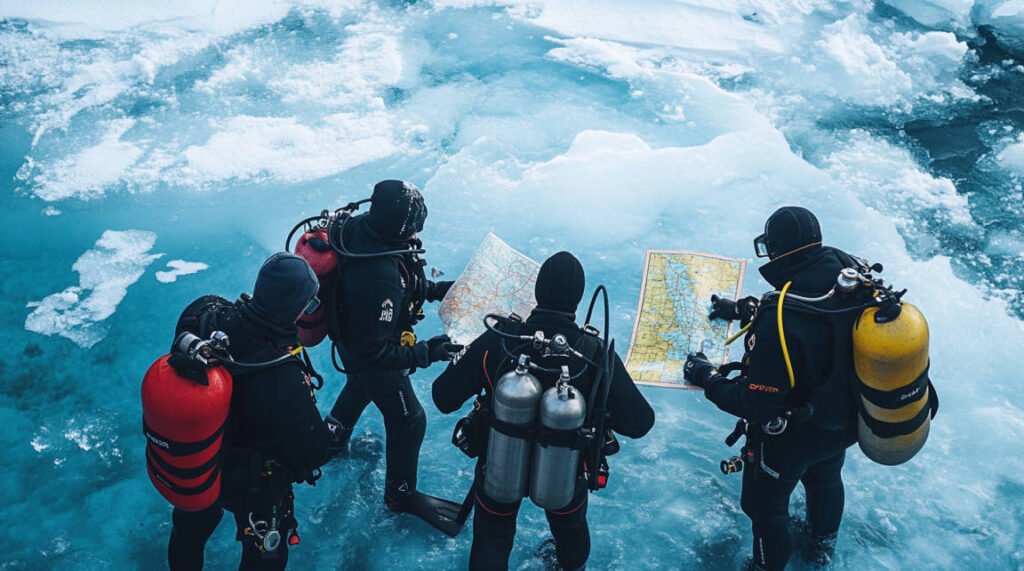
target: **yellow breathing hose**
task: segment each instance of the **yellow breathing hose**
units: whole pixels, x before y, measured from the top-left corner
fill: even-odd
[[[749,330],[753,322],[749,322],[748,324],[742,327],[739,331],[728,338],[725,342],[726,346],[730,345]]]
[[[779,336],[783,355],[789,378],[789,383],[790,389],[795,388],[795,378],[784,333],[783,324],[783,305],[786,294],[792,283],[791,281],[785,284],[780,293],[777,311],[777,320]]]
[[[303,351],[304,351],[304,347],[300,345],[294,349],[289,352],[290,355],[295,356],[296,356]]]

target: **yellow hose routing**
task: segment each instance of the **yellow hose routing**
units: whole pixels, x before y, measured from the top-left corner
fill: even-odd
[[[305,349],[301,344],[294,349],[289,352],[290,355],[295,356],[304,351]]]
[[[791,390],[795,388],[795,378],[791,361],[784,333],[783,322],[783,306],[785,297],[792,283],[791,281],[785,284],[780,293],[778,301],[777,314],[777,319],[778,331],[783,355],[786,366],[789,379],[789,385]]]
[[[742,327],[739,331],[731,336],[725,341],[725,345],[728,346],[730,345],[748,331],[752,325],[752,321],[746,325]]]

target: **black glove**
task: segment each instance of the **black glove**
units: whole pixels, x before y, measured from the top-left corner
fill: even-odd
[[[684,380],[705,390],[710,380],[721,375],[718,370],[707,358],[706,355],[701,352],[689,354],[684,365]]]
[[[444,281],[438,282],[428,281],[426,291],[426,300],[432,302],[442,300],[455,282],[452,281]]]
[[[432,363],[442,361],[450,361],[454,356],[464,348],[462,345],[452,343],[449,335],[439,335],[428,340],[416,343],[413,348],[416,359],[416,364],[418,368],[426,368]]]
[[[709,314],[709,319],[723,319],[729,321],[739,319],[743,327],[752,320],[757,310],[759,303],[757,298],[750,296],[734,301],[714,295],[711,296],[712,310]]]

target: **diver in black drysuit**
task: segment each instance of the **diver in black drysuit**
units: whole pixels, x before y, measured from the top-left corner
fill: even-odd
[[[413,327],[422,317],[423,301],[438,301],[444,297],[453,282],[431,282],[424,277],[422,259],[410,253],[367,258],[344,256],[340,277],[339,324],[336,341],[347,376],[347,382],[326,421],[335,438],[332,448],[337,455],[346,450],[353,428],[367,405],[372,401],[383,415],[386,433],[386,460],[385,503],[394,511],[413,513],[444,532],[454,536],[460,527],[452,522],[459,509],[458,504],[426,495],[416,491],[419,454],[426,427],[424,411],[410,383],[409,374],[414,369],[428,367],[431,363],[450,360],[461,347],[451,344],[447,335],[436,336],[426,341],[411,343]],[[422,196],[416,187],[403,181],[389,180],[375,184],[369,212],[352,218],[342,227],[345,249],[357,255],[411,249],[417,232],[422,231],[427,212]]]
[[[758,301],[751,297],[736,301],[713,298],[712,318],[739,319],[744,325],[757,315],[745,338],[745,371],[733,379],[726,378],[701,354],[690,355],[686,364],[685,379],[705,389],[705,396],[724,411],[750,422],[747,445],[754,450],[754,463],[743,470],[741,506],[753,523],[753,569],[783,570],[792,553],[789,526],[789,499],[798,482],[805,486],[808,521],[812,535],[809,558],[822,564],[832,558],[844,506],[844,492],[841,474],[847,448],[857,440],[853,418],[828,419],[828,424],[846,426],[836,431],[817,428],[814,423],[789,422],[784,432],[775,436],[764,434],[763,425],[807,403],[812,392],[828,377],[836,359],[832,327],[826,317],[784,309],[784,330],[796,385],[791,391],[776,319],[776,305],[758,307]],[[834,287],[841,269],[857,265],[853,258],[841,250],[822,246],[820,228],[813,214],[800,207],[783,207],[768,219],[763,237],[770,261],[760,268],[761,275],[778,290],[791,281],[790,293],[810,297],[822,296]],[[839,392],[834,398],[849,399],[849,393]],[[854,411],[846,402],[836,410]]]
[[[195,513],[175,508],[168,550],[169,567],[173,571],[199,570],[203,568],[205,544],[227,509],[233,513],[237,530],[236,539],[242,543],[241,570],[280,570],[287,566],[289,530],[295,530],[293,482],[314,482],[316,470],[327,460],[331,437],[318,411],[306,365],[297,357],[274,366],[256,369],[229,368],[234,379],[230,409],[221,456],[221,493],[217,505]],[[187,330],[205,339],[215,329],[229,336],[229,350],[234,360],[245,363],[266,362],[282,356],[298,344],[295,323],[317,294],[317,277],[304,259],[282,252],[270,257],[261,268],[251,298],[244,296],[233,304],[215,296],[204,296],[185,309],[177,324],[175,335]],[[279,524],[280,544],[272,553],[260,550],[261,540],[248,531],[252,522],[272,522],[274,510],[286,516]]]
[[[568,252],[559,252],[544,263],[538,275],[535,292],[538,306],[520,327],[518,335],[530,335],[539,329],[549,338],[557,334],[565,334],[571,346],[577,346],[582,333],[575,321],[575,312],[583,294],[585,282],[583,269],[578,260]],[[502,349],[501,336],[488,330],[471,344],[466,350],[433,384],[433,400],[440,411],[446,414],[456,411],[470,398],[483,392],[488,403],[501,366],[509,361]],[[475,490],[475,510],[469,568],[473,570],[506,570],[515,535],[519,503],[498,503],[485,495],[483,488],[486,452],[482,452],[477,463]],[[558,562],[565,569],[583,569],[590,554],[590,536],[587,521],[588,490],[586,480],[581,477],[577,482],[575,497],[562,509],[545,511],[554,538]],[[607,427],[619,434],[632,438],[643,437],[654,425],[654,412],[636,386],[616,354],[608,399],[609,417]],[[572,384],[584,395],[589,395],[596,375],[586,374]],[[560,364],[557,359],[539,359],[536,353],[530,357],[547,368]],[[544,390],[554,385],[554,378],[543,374],[537,374]],[[581,361],[572,358],[568,363],[574,376],[583,365]]]

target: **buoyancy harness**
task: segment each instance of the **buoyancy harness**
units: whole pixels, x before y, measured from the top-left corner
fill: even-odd
[[[421,256],[425,253],[421,241],[415,238],[407,241],[407,248],[375,252],[353,252],[346,247],[344,232],[346,226],[353,218],[361,205],[368,203],[371,199],[367,198],[346,205],[333,211],[325,209],[319,215],[306,218],[297,223],[290,231],[286,239],[285,250],[291,252],[292,239],[302,229],[295,246],[294,253],[306,259],[317,274],[320,285],[319,296],[322,303],[314,314],[302,317],[298,323],[300,340],[307,347],[316,346],[326,338],[330,338],[332,365],[340,372],[345,372],[340,363],[340,352],[338,344],[340,338],[344,309],[342,303],[341,281],[340,276],[347,261],[388,257],[397,258],[402,279],[408,290],[413,292],[413,300],[409,313],[414,323],[424,317],[422,308],[426,298],[427,282],[424,269],[427,263]],[[416,343],[413,331],[403,331],[401,339],[403,345]]]
[[[543,509],[559,509],[569,503],[576,490],[576,482],[582,476],[592,492],[607,486],[608,468],[606,457],[618,452],[618,442],[605,424],[614,341],[607,342],[593,325],[584,326],[574,346],[561,334],[548,336],[540,329],[524,336],[522,319],[514,314],[506,318],[491,314],[483,320],[487,329],[500,336],[504,355],[494,375],[497,380],[486,394],[481,390],[470,413],[456,424],[452,442],[472,459],[487,450],[483,469],[483,492],[498,502],[515,503],[527,495]],[[594,375],[589,395],[582,394],[575,382],[584,375]],[[598,295],[604,295],[607,327],[607,292],[601,285],[592,299],[586,320],[589,324]],[[463,507],[463,522],[472,509],[472,488]],[[582,366],[572,375],[567,363],[570,359],[582,361]],[[562,361],[557,367],[541,366],[553,358]]]
[[[227,447],[225,434],[234,383],[250,371],[277,366],[289,361],[297,361],[309,378],[322,380],[312,367],[301,345],[286,352],[268,349],[248,355],[245,362],[235,360],[228,350],[230,339],[218,328],[218,322],[230,312],[237,312],[242,301],[233,303],[219,296],[203,296],[188,306],[179,319],[176,336],[169,353],[161,357],[147,370],[142,383],[143,432],[147,440],[147,471],[154,487],[174,506],[187,511],[198,511],[211,507],[220,498],[223,451]],[[310,381],[311,390],[319,388]]]
[[[928,328],[923,316],[914,305],[901,301],[907,290],[897,291],[875,275],[883,270],[880,264],[870,265],[862,259],[843,254],[847,267],[841,270],[832,289],[819,297],[806,297],[789,293],[791,282],[764,295],[750,327],[759,319],[774,318],[778,327],[781,351],[785,361],[791,390],[803,398],[781,416],[757,426],[742,418],[726,441],[730,447],[744,434],[749,437],[741,455],[722,462],[721,469],[726,474],[741,471],[744,463],[759,463],[760,438],[777,436],[793,424],[805,424],[817,429],[848,434],[850,444],[856,441],[867,457],[880,464],[895,465],[908,461],[922,448],[927,438],[930,421],[938,411],[938,397],[929,377]],[[833,342],[833,362],[827,378],[815,387],[804,391],[794,373],[785,337],[784,318],[785,312],[795,312],[826,318],[831,327]],[[730,368],[743,368],[742,363]]]

